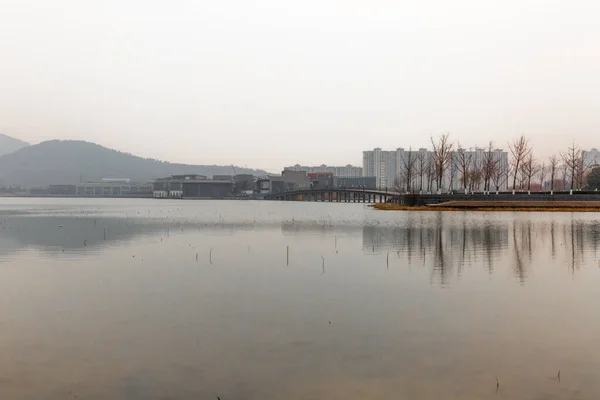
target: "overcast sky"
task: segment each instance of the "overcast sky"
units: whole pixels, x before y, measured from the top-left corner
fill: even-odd
[[[0,0],[0,132],[35,143],[53,138],[86,140],[139,155],[189,163],[245,165],[275,171],[288,164],[362,164],[362,150],[380,147],[387,149],[429,146],[429,136],[447,132],[466,147],[492,142],[506,149],[507,140],[525,132],[541,155],[546,156],[576,140],[583,147],[600,146],[600,2],[575,0],[431,0],[427,1],[275,0],[160,0]]]

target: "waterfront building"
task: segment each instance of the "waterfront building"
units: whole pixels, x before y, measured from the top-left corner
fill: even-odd
[[[359,177],[363,176],[363,168],[356,166],[349,165],[343,166],[329,166],[325,165],[315,166],[304,166],[297,164],[296,165],[287,167],[284,168],[284,171],[304,171],[308,174],[313,173],[330,173],[337,177],[349,178],[354,177]]]
[[[385,151],[380,148],[376,148],[372,150],[363,152],[363,176],[372,176],[376,178],[376,184],[379,189],[393,188],[398,176],[397,169],[397,158],[396,151]]]
[[[74,185],[76,196],[92,197],[152,197],[153,186],[152,183],[135,183],[128,179],[103,179],[99,182],[88,182]],[[50,185],[50,193],[54,194],[58,187],[57,185]]]
[[[262,195],[276,193],[280,193],[285,191],[285,185],[284,180],[282,176],[266,176],[260,177],[256,180],[255,187],[255,193]]]
[[[291,191],[304,190],[309,188],[310,186],[308,175],[306,171],[302,170],[297,171],[293,170],[284,170],[282,173],[282,177],[284,181],[285,191]]]
[[[183,198],[183,182],[191,180],[206,180],[206,176],[195,174],[189,174],[187,175],[174,175],[169,177],[157,179],[153,182],[153,189],[152,193],[154,198]]]
[[[231,179],[227,180],[203,179],[196,179],[192,180],[186,180],[182,181],[182,198],[211,199],[221,199],[230,197],[233,195],[234,187],[234,183]]]

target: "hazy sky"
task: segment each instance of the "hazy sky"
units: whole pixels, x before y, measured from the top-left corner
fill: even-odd
[[[544,157],[576,140],[583,147],[600,146],[600,1],[559,0],[431,0],[427,1],[275,0],[161,0],[0,0],[0,132],[34,143],[55,138],[84,139],[139,155],[189,163],[246,165],[275,171],[288,164],[362,164],[362,150],[378,147],[387,148],[428,146],[430,136],[448,132],[465,146],[484,145],[491,140],[504,149],[509,138],[525,133]]]

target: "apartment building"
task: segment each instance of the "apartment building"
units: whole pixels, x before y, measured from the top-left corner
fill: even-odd
[[[398,175],[397,164],[397,155],[396,151],[386,151],[376,147],[375,149],[363,152],[363,176],[368,177],[373,176],[376,180],[376,184],[379,189],[393,188]]]
[[[393,188],[403,191],[421,192],[452,191],[464,189],[464,182],[473,180],[476,185],[468,185],[473,190],[483,190],[481,182],[481,171],[487,159],[491,156],[496,174],[494,182],[490,182],[490,188],[496,189],[496,182],[499,190],[507,190],[508,166],[508,153],[500,149],[495,149],[488,155],[489,149],[478,148],[464,149],[458,149],[451,154],[439,187],[434,165],[434,155],[432,151],[422,148],[415,150],[399,148],[393,151],[385,151],[378,147],[372,150],[363,152],[363,175],[368,176],[375,176],[377,188]],[[467,169],[465,175],[464,164],[461,159],[467,160]]]
[[[587,168],[600,164],[600,152],[597,148],[593,148],[590,150],[586,150],[582,151],[583,158],[584,162],[584,166]]]
[[[296,165],[287,167],[284,168],[284,171],[304,171],[308,174],[313,173],[332,173],[335,177],[348,178],[354,178],[363,176],[363,168],[356,166],[349,165],[343,166],[329,166],[325,165],[315,166],[304,166],[297,164]]]

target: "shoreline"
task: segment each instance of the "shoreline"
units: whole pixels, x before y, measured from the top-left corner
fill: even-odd
[[[486,211],[501,212],[600,212],[600,202],[570,201],[560,202],[548,201],[465,201],[453,201],[443,203],[419,206],[411,206],[386,203],[377,203],[369,206],[377,210],[392,211],[467,211],[488,212]]]

